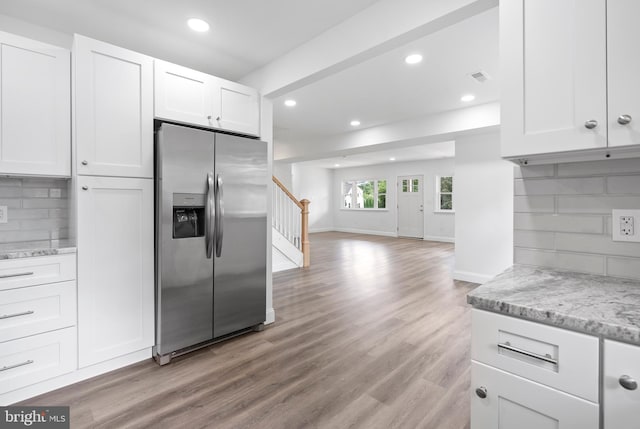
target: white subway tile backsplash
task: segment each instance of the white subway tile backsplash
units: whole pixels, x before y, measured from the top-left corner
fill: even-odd
[[[572,251],[586,253],[635,257],[640,258],[640,244],[629,242],[613,242],[611,236],[604,235],[584,234],[562,233],[555,233],[555,240],[556,250],[565,251]]]
[[[521,212],[528,213],[555,213],[555,196],[514,196],[514,210],[517,214]]]
[[[515,195],[565,195],[588,194],[604,194],[605,186],[603,177],[595,178],[583,178],[577,179],[573,178],[567,179],[516,179],[514,185]]]
[[[607,183],[607,192],[611,194],[631,194],[640,195],[640,175],[636,175],[634,176],[612,176],[608,178]]]
[[[571,232],[601,234],[604,232],[604,226],[603,217],[599,216],[580,216],[570,215],[540,214],[514,213],[514,229],[519,230],[544,231],[554,232],[556,231]]]
[[[616,209],[636,209],[640,208],[640,196],[618,196],[605,195],[601,196],[558,196],[557,209],[558,213],[593,214],[611,214],[611,210]]]
[[[559,164],[557,165],[559,177],[576,176],[584,176],[605,175],[629,173],[640,172],[640,158],[634,159],[616,159],[582,162]]]
[[[555,234],[551,232],[528,231],[516,230],[514,233],[514,243],[515,247],[529,248],[546,249],[552,250],[555,249]]]
[[[541,266],[627,278],[640,279],[640,243],[612,241],[611,209],[640,209],[640,159],[621,159],[516,168],[514,207],[514,259],[516,263]]]
[[[8,206],[8,223],[0,225],[0,250],[7,251],[15,250],[27,247],[50,247],[52,243],[69,237],[69,204],[68,195],[69,181],[65,179],[45,178],[0,178],[0,205]]]
[[[549,177],[553,177],[555,173],[554,166],[552,165],[536,165],[532,166],[516,166],[514,170],[514,176],[516,179],[523,178],[532,178]]]
[[[519,264],[541,266],[586,273],[599,274],[605,274],[605,256],[601,255],[592,255],[573,253],[516,248],[514,255],[514,261]]]
[[[607,274],[610,276],[627,278],[634,279],[640,279],[640,259],[630,258],[608,257],[607,260]]]

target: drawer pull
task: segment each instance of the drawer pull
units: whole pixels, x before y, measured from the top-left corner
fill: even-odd
[[[534,353],[515,347],[511,346],[509,342],[503,343],[497,343],[499,348],[523,355],[550,363],[554,365],[558,365],[558,361],[550,356],[548,355],[542,355]]]
[[[0,320],[5,319],[27,315],[33,314],[35,312],[31,310],[27,311],[18,313],[10,314],[0,315]]]
[[[475,389],[475,392],[478,397],[482,399],[485,399],[487,396],[487,391],[486,387],[482,386],[480,387]]]
[[[33,275],[35,273],[33,272],[25,272],[21,273],[11,274],[4,275],[0,275],[0,279],[10,278],[17,277]]]
[[[4,367],[0,368],[0,372],[5,371],[23,366],[25,366],[34,363],[34,361],[32,360],[28,360],[26,361],[18,364],[7,366],[2,366]]]
[[[631,390],[636,390],[638,386],[637,382],[631,377],[627,375],[622,375],[619,379],[619,383],[624,389]]]

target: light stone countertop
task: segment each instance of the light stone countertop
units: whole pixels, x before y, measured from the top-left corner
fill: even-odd
[[[475,289],[467,295],[467,302],[476,308],[499,313],[619,341],[640,345],[640,281],[595,275],[577,273],[536,267],[515,265],[493,279]]]
[[[38,246],[33,247],[26,245],[17,249],[0,249],[0,260],[24,258],[41,256],[45,256],[65,254],[76,253],[77,249],[74,243],[68,240],[60,240],[57,246],[46,247]]]

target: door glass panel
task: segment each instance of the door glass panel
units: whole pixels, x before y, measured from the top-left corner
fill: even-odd
[[[412,192],[419,192],[419,179],[413,179],[412,182]]]

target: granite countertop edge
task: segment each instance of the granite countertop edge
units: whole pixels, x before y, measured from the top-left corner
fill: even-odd
[[[4,260],[25,258],[43,256],[47,256],[67,254],[73,254],[77,252],[77,248],[74,246],[65,246],[67,247],[51,248],[29,249],[22,250],[0,251],[0,260]]]
[[[556,327],[579,332],[599,337],[633,344],[640,345],[640,324],[632,324],[627,322],[598,320],[581,315],[573,314],[569,311],[563,312],[553,308],[547,308],[543,305],[527,304],[510,301],[510,297],[518,288],[504,290],[504,297],[495,296],[500,294],[500,290],[483,291],[483,286],[487,285],[491,286],[492,279],[467,295],[467,302],[475,308],[515,317]],[[640,288],[640,282],[624,279],[618,279],[609,277],[588,275],[581,273],[566,272],[550,269],[546,270],[535,267],[535,273],[522,285],[521,290],[536,286],[536,280],[535,276],[541,272],[550,273],[568,278],[574,278],[578,281],[586,276],[597,279],[601,277],[605,288],[607,283],[627,284],[629,288]],[[514,266],[494,278],[503,282],[505,277],[511,275],[514,270],[530,268]],[[491,296],[477,296],[476,294],[489,295]]]

